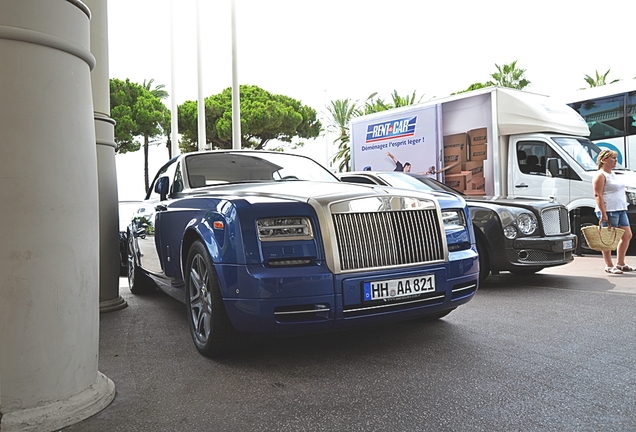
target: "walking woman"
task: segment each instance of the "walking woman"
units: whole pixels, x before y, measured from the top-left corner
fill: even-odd
[[[628,204],[626,199],[625,184],[617,177],[613,171],[617,163],[617,152],[610,150],[602,150],[597,157],[598,170],[593,180],[593,190],[596,203],[596,214],[600,222],[606,227],[609,222],[609,226],[621,228],[625,231],[617,246],[617,263],[614,267],[610,250],[602,252],[605,263],[605,272],[612,274],[621,274],[627,271],[636,271],[636,267],[625,264],[625,259],[632,235],[627,213]]]

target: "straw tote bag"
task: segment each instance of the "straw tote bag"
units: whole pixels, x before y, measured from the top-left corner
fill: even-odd
[[[611,251],[616,250],[618,244],[621,238],[624,233],[624,229],[609,226],[607,227],[602,227],[600,221],[598,226],[591,225],[582,228],[583,233],[590,248],[597,251]]]

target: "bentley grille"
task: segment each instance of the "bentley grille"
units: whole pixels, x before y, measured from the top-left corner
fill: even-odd
[[[569,218],[567,209],[563,207],[555,207],[553,208],[547,209],[542,212],[542,221],[545,235],[555,235],[566,234],[570,232]]]
[[[444,244],[442,236],[444,232],[435,209],[420,210],[384,211],[369,213],[345,213],[333,214],[333,219],[340,259],[340,266],[343,271],[367,268],[374,268],[414,264],[441,260],[445,258]]]

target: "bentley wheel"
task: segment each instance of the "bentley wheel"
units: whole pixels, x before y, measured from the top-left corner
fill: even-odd
[[[225,354],[233,349],[238,339],[238,335],[227,315],[221,294],[217,278],[212,261],[205,247],[201,241],[196,241],[190,249],[185,270],[186,279],[185,283],[187,308],[189,316],[189,325],[192,338],[196,347],[201,354],[211,357]]]

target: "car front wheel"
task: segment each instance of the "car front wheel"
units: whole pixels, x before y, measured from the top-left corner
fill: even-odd
[[[190,249],[187,260],[186,269],[186,299],[189,321],[190,332],[196,347],[201,354],[210,357],[220,356],[229,352],[235,347],[239,336],[229,320],[223,302],[217,278],[212,261],[205,247],[201,241],[196,241]]]

